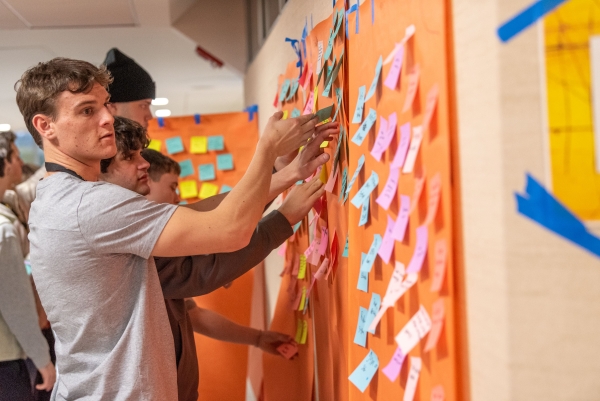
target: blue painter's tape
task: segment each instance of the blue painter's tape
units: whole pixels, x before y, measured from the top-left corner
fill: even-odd
[[[244,109],[244,111],[249,113],[249,121],[253,121],[254,119],[255,114],[258,112],[258,106],[259,105],[255,104]]]
[[[506,22],[498,28],[497,33],[502,42],[507,42],[514,37],[533,24],[539,19],[563,3],[568,0],[539,0]]]
[[[164,126],[164,119],[163,117],[159,117],[157,118],[158,122],[158,126],[161,128],[165,127]]]
[[[194,114],[194,118],[195,124],[199,125],[201,121],[201,117],[200,114]]]

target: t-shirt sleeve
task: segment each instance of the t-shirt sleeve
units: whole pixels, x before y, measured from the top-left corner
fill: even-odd
[[[142,196],[119,186],[107,183],[98,183],[84,192],[77,210],[77,216],[80,230],[85,240],[94,251],[99,253],[120,254],[134,254],[146,259],[149,258],[156,242],[177,206],[168,204],[158,204],[147,200]]]

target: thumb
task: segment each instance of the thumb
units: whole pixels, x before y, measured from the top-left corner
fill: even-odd
[[[271,118],[275,121],[281,120],[283,116],[283,111],[276,111]]]
[[[330,158],[330,156],[326,153],[322,153],[322,154],[312,160],[305,165],[308,172],[312,174],[316,171],[318,167],[326,163]]]

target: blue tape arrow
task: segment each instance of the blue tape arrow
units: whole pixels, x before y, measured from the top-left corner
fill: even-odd
[[[548,13],[568,0],[538,0],[530,6],[522,11],[511,19],[498,28],[497,33],[502,42],[506,42],[513,38]]]

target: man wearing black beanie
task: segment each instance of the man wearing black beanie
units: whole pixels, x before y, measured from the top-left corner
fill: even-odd
[[[109,92],[111,96],[109,107],[111,114],[128,118],[138,122],[146,129],[149,121],[153,117],[150,108],[151,102],[155,97],[155,84],[148,72],[144,69],[132,59],[116,48],[112,48],[107,54],[103,64],[106,66],[113,78],[113,82],[109,86]]]

